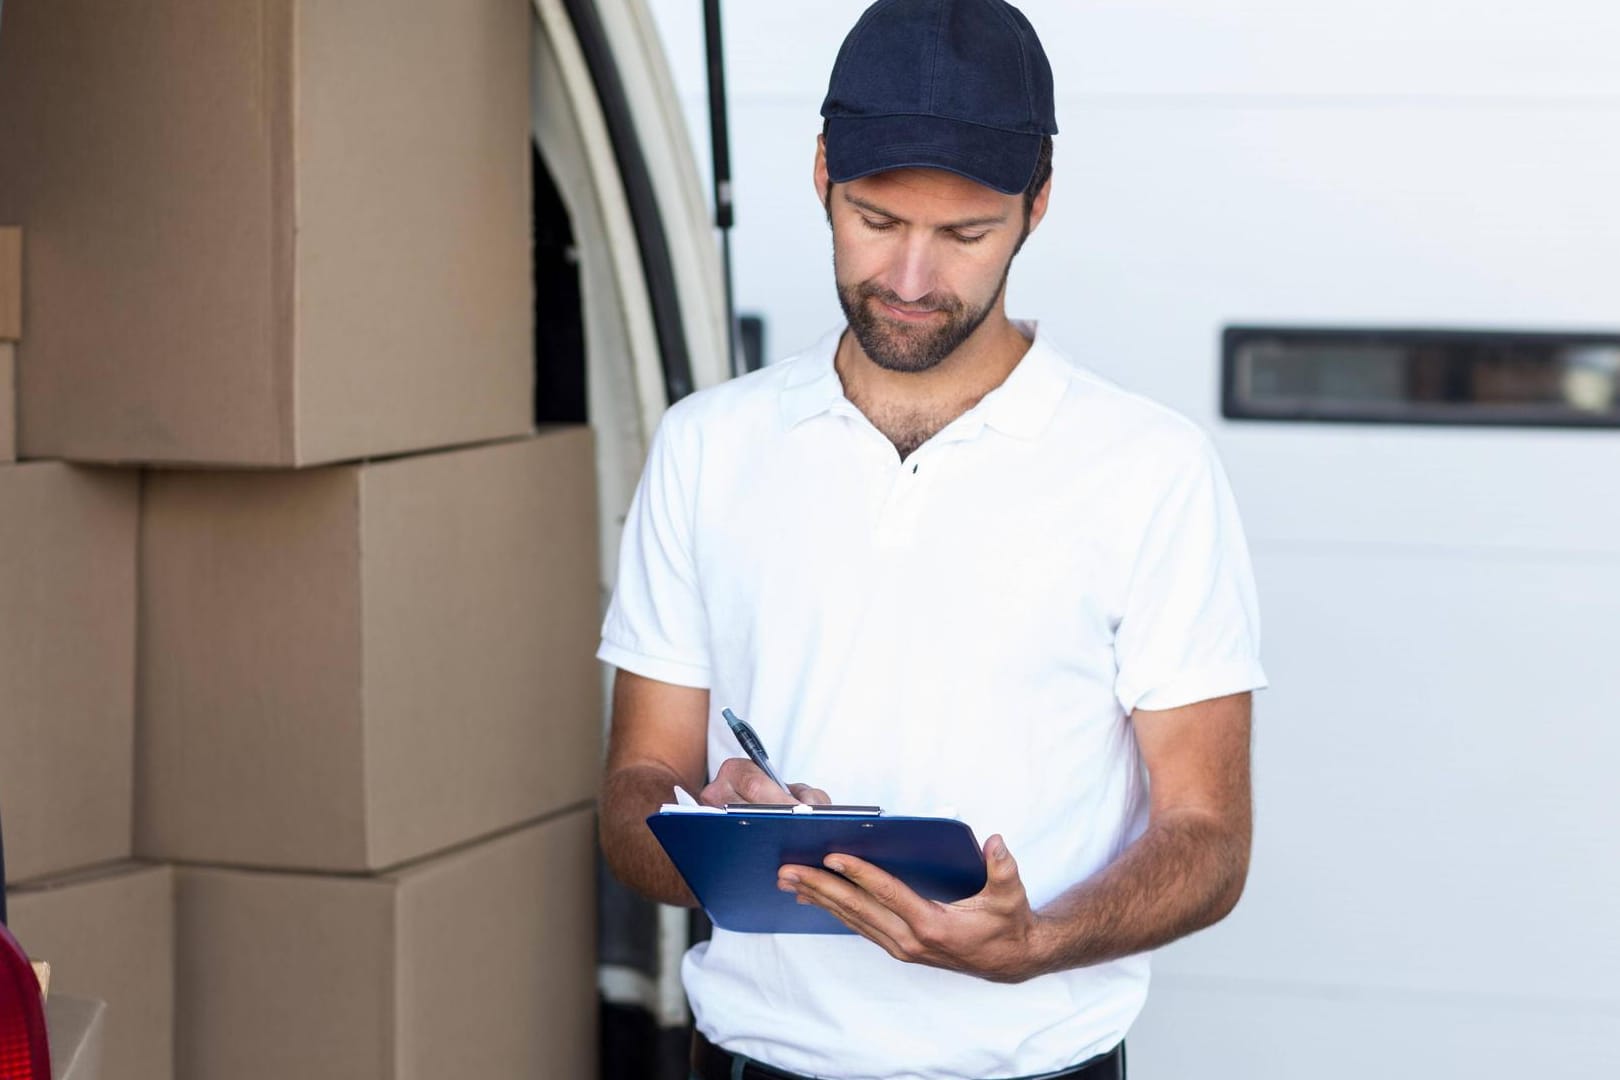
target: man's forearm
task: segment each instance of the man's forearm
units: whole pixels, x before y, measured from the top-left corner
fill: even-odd
[[[612,772],[605,780],[601,801],[602,846],[610,869],[621,882],[647,897],[672,905],[691,907],[697,905],[694,897],[646,824],[646,817],[673,798],[673,787],[680,781],[673,773],[655,766],[637,766]]]
[[[1232,910],[1241,894],[1248,867],[1250,840],[1248,828],[1235,829],[1208,815],[1190,812],[1167,814],[1154,823],[1107,868],[1065,892],[1036,913],[1031,975],[1089,965],[1153,949],[1217,922]]]

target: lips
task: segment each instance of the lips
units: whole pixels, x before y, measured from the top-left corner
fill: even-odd
[[[937,308],[920,310],[911,310],[899,308],[882,301],[877,301],[886,315],[895,320],[907,322],[924,322],[936,315],[942,314],[942,310]]]

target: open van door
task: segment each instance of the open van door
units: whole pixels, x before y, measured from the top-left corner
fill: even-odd
[[[538,420],[588,421],[596,433],[603,601],[611,594],[623,522],[654,430],[666,407],[692,390],[720,382],[730,373],[721,261],[688,132],[652,17],[642,0],[599,5],[589,0],[533,0],[533,102]],[[686,1053],[688,1012],[679,980],[679,960],[688,943],[687,911],[653,905],[625,889],[601,871],[599,987],[603,998],[602,1076],[647,1078],[680,1068]]]

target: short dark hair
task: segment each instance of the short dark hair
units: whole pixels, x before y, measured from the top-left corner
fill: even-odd
[[[1050,179],[1053,171],[1054,139],[1049,135],[1043,135],[1041,140],[1034,172],[1029,183],[1023,193],[1026,231],[1032,214],[1034,202],[1040,191]],[[824,118],[822,134],[825,138],[831,121]],[[830,217],[830,204],[828,210]]]
[[[1052,136],[1043,134],[1034,173],[1024,192],[1024,200],[1026,227],[1032,214],[1034,202],[1039,193],[1052,176],[1054,143]]]

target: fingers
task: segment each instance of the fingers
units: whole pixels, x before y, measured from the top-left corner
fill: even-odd
[[[823,862],[828,869],[848,879],[856,888],[865,892],[884,908],[895,913],[903,922],[916,926],[932,916],[934,904],[922,897],[896,877],[874,865],[852,856],[837,854],[826,857]]]
[[[796,893],[800,903],[809,903],[824,909],[850,929],[878,945],[896,959],[907,961],[916,959],[919,950],[916,938],[904,920],[857,886],[833,874],[804,866],[783,866],[779,872],[778,887],[786,892]]]
[[[917,961],[928,955],[939,916],[938,905],[924,899],[897,878],[874,865],[848,855],[834,854],[823,860],[830,874],[799,867],[784,867],[779,877],[798,881],[798,894],[827,910],[852,929],[877,943],[898,960]]]
[[[832,873],[806,866],[782,866],[778,873],[778,887],[829,912],[852,930],[877,944],[896,960],[966,972],[997,981],[1019,981],[1038,969],[1029,967],[1032,916],[1015,863],[999,836],[985,846],[990,879],[982,893],[952,905],[926,900],[897,878],[874,865],[845,854],[830,854],[823,863]]]
[[[966,972],[997,981],[1019,981],[1041,970],[1040,943],[1035,940],[1033,918],[1016,864],[999,834],[986,842],[987,885],[979,894],[953,904],[936,903],[921,896],[896,877],[869,862],[838,852],[823,859],[824,869],[791,865],[778,868],[778,887],[829,912],[847,927],[880,946],[897,960]]]
[[[696,795],[701,804],[709,806],[723,806],[728,803],[744,801],[739,795],[734,784],[735,771],[726,767],[732,763],[727,762],[722,767],[718,775]]]
[[[722,806],[728,803],[790,803],[796,801],[791,794],[776,784],[757,766],[746,758],[732,758],[723,762],[714,779],[703,791],[699,798],[706,805]]]
[[[804,783],[793,783],[789,785],[789,792],[800,802],[815,805],[829,805],[832,801],[828,793],[823,790]]]
[[[749,763],[749,770],[742,773],[734,783],[740,798],[734,801],[749,803],[761,803],[766,804],[791,803],[796,801],[792,794],[777,784],[756,767]]]
[[[794,783],[786,790],[776,784],[753,762],[745,758],[732,758],[723,762],[713,781],[699,793],[698,800],[705,805],[723,806],[729,803],[759,803],[763,804],[800,802],[821,805],[831,804],[832,800],[824,790],[802,783]]]

